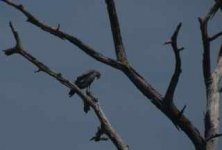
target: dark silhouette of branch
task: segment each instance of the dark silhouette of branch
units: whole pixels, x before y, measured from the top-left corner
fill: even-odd
[[[193,143],[196,149],[197,150],[205,150],[205,140],[199,132],[198,130],[185,115],[180,112],[182,111],[178,109],[174,104],[170,105],[170,107],[166,107],[163,103],[163,96],[155,89],[132,67],[127,63],[114,60],[101,55],[102,54],[98,53],[93,49],[87,46],[80,41],[77,38],[63,32],[59,30],[57,30],[44,24],[38,20],[25,9],[22,5],[18,5],[8,0],[3,0],[3,2],[4,2],[20,11],[27,17],[29,22],[35,25],[43,30],[52,34],[62,39],[65,39],[77,46],[81,49],[87,54],[98,61],[106,64],[114,68],[121,70],[130,80],[147,99],[151,101],[155,106],[169,118],[175,126],[185,132],[185,133],[190,139]],[[108,135],[108,136],[111,140],[112,135]]]
[[[222,32],[220,32],[216,34],[209,38],[209,40],[210,42],[217,39],[218,37],[222,36]]]
[[[27,21],[35,25],[41,29],[60,38],[64,40],[67,40],[73,44],[78,47],[82,50],[87,54],[97,60],[103,63],[118,69],[122,67],[122,63],[118,62],[115,60],[105,56],[95,50],[83,42],[79,39],[64,32],[60,30],[60,25],[56,28],[51,27],[38,20],[38,19],[29,12],[27,11],[23,5],[18,5],[13,2],[9,0],[2,0],[2,2],[4,2],[9,5],[13,7],[21,12],[27,17]]]
[[[221,137],[222,135],[222,134],[215,134],[215,135],[205,140],[207,141],[207,142],[215,138]]]
[[[210,55],[210,45],[208,33],[208,21],[205,19],[203,19],[199,18],[200,28],[202,37],[203,49],[203,57],[202,64],[204,79],[206,88],[209,87],[210,78],[211,74],[211,70]]]
[[[214,3],[213,7],[211,7],[209,12],[208,13],[205,17],[204,19],[206,22],[209,21],[210,18],[213,18],[217,11],[220,9],[222,10],[222,1],[220,0],[215,0],[215,5]]]
[[[101,124],[103,127],[104,134],[106,134],[111,140],[118,150],[127,150],[128,148],[124,143],[120,136],[117,133],[114,129],[109,122],[109,121],[103,112],[102,109],[97,101],[95,101],[95,99],[83,93],[79,88],[79,87],[70,81],[63,77],[61,73],[57,73],[53,71],[48,67],[41,62],[36,58],[34,57],[21,47],[20,48],[21,43],[19,35],[15,30],[11,22],[10,23],[10,27],[15,38],[16,42],[16,46],[13,48],[5,50],[3,50],[7,56],[8,56],[12,55],[16,53],[21,55],[22,56],[37,67],[43,72],[54,78],[58,81],[63,85],[67,87],[71,90],[75,90],[75,91],[78,95],[82,99],[84,103],[88,104],[94,111]]]
[[[168,106],[172,104],[175,91],[177,85],[179,80],[180,75],[182,71],[181,68],[181,64],[180,51],[184,49],[185,48],[178,48],[177,43],[178,34],[182,25],[182,23],[179,23],[177,26],[177,27],[174,33],[171,38],[170,42],[166,42],[165,44],[171,44],[175,57],[176,64],[175,65],[175,69],[174,73],[172,77],[166,93],[164,98],[163,102]]]
[[[198,130],[183,113],[181,116],[180,110],[173,104],[169,106],[171,107],[165,107],[164,103],[163,102],[163,98],[161,94],[153,88],[150,84],[146,82],[147,81],[140,76],[132,67],[128,67],[126,66],[123,71],[125,74],[133,83],[144,95],[145,96],[162,112],[168,117],[177,128],[178,129],[179,128],[186,133],[186,135],[190,138],[194,145],[197,150],[205,150],[205,140],[202,136]],[[180,118],[179,120],[178,122],[178,118]]]
[[[113,37],[115,48],[117,59],[119,61],[125,63],[127,63],[127,59],[125,51],[124,46],[121,35],[120,27],[117,14],[115,6],[114,0],[106,0],[107,10],[109,15],[110,23],[112,31]]]

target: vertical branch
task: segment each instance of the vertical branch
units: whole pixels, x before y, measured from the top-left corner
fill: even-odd
[[[205,83],[207,100],[206,109],[205,120],[205,133],[206,149],[209,150],[216,150],[218,141],[216,137],[220,137],[215,135],[219,135],[219,101],[220,97],[219,90],[219,83],[221,79],[222,73],[222,45],[219,53],[218,58],[217,65],[214,71],[211,74],[211,70],[210,49],[211,51],[210,45],[212,41],[217,39],[220,35],[221,37],[221,32],[218,33],[211,37],[209,36],[208,31],[208,25],[210,18],[212,19],[217,11],[221,8],[222,4],[222,0],[217,0],[216,2],[205,17],[199,19],[201,33],[203,45],[203,57],[202,66],[204,79]]]
[[[208,25],[209,19],[213,17],[214,15],[222,5],[222,0],[217,0],[215,4],[211,7],[207,15],[203,18],[199,18],[200,27],[202,39],[203,47],[203,63],[202,61],[203,72],[205,83],[206,89],[208,89],[210,83],[211,73],[211,69],[210,52],[210,41],[212,41],[208,34]],[[207,94],[208,96],[208,92],[206,92]]]
[[[177,41],[178,36],[180,29],[182,25],[182,23],[179,23],[173,35],[172,36],[170,41],[165,43],[166,44],[171,44],[175,57],[175,61],[176,61],[175,65],[175,69],[174,73],[172,77],[166,93],[164,99],[164,105],[165,103],[167,107],[168,106],[172,104],[175,91],[176,87],[178,83],[181,72],[182,72],[181,65],[180,51],[184,49],[185,48],[178,48]]]
[[[214,71],[211,75],[211,83],[209,86],[208,92],[209,92],[207,99],[207,104],[206,109],[207,109],[205,117],[205,136],[207,143],[207,150],[216,150],[218,139],[212,137],[218,137],[215,135],[219,135],[219,128],[220,123],[219,118],[220,118],[219,113],[220,115],[220,108],[219,110],[220,102],[219,104],[220,99],[220,95],[219,90],[220,92],[219,85],[222,75],[222,44],[221,46],[218,57],[217,65]]]
[[[206,90],[207,95],[208,95],[208,91],[207,90],[209,86],[211,73],[211,69],[210,56],[210,43],[208,39],[209,39],[208,32],[208,19],[205,19],[199,18],[200,27],[202,40],[203,46],[203,55],[202,66],[204,79]]]
[[[121,35],[120,27],[117,14],[115,6],[114,0],[106,0],[107,9],[109,16],[110,23],[113,37],[115,47],[116,57],[117,55],[117,60],[124,63],[127,63],[127,57],[126,55],[124,46]]]

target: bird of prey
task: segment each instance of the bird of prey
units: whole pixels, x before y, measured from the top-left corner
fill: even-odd
[[[90,88],[90,86],[95,79],[99,79],[101,75],[100,72],[99,72],[95,70],[89,70],[89,71],[77,77],[76,81],[74,83],[81,89],[85,89],[86,87],[88,91]],[[70,90],[69,95],[69,97],[72,97],[75,93],[75,91],[74,90]]]

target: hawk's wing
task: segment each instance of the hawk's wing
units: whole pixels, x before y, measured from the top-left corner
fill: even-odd
[[[76,81],[80,81],[86,78],[95,71],[91,70],[89,71],[88,71],[85,73],[84,73],[77,77]]]

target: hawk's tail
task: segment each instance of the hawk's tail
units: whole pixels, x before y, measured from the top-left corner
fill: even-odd
[[[69,97],[72,97],[76,92],[74,90],[70,90],[69,95]]]

